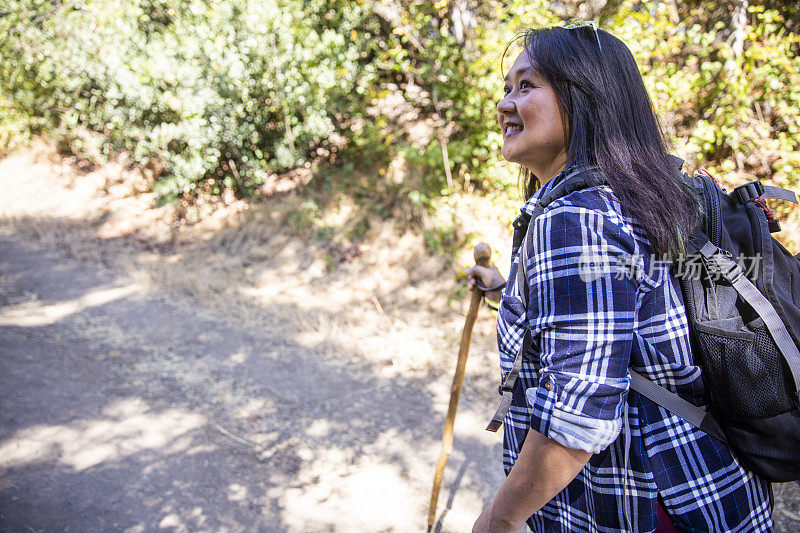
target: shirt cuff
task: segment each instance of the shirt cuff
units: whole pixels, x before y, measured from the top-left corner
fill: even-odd
[[[525,392],[527,401],[532,410],[530,427],[543,435],[569,448],[582,450],[596,454],[603,450],[616,440],[622,428],[622,415],[607,419],[590,416],[567,409],[564,402],[565,388],[551,373],[542,373],[538,386],[529,388]],[[571,383],[579,380],[571,379],[569,389],[582,387]],[[584,405],[588,402],[573,401],[573,404]]]

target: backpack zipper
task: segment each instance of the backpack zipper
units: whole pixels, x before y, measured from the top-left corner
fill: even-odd
[[[717,190],[719,188],[712,178],[704,177],[703,188],[707,198],[707,206],[708,212],[706,218],[706,224],[711,242],[718,246],[721,244],[721,233],[720,202]]]

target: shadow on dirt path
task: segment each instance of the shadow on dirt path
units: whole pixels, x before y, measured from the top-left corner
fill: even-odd
[[[91,267],[20,239],[0,236],[0,477],[0,531],[220,531],[405,531],[423,529],[434,464],[441,434],[442,408],[432,405],[429,381],[381,377],[368,363],[326,359],[286,335],[261,336],[232,327],[219,317],[136,285],[114,270]],[[480,435],[480,416],[465,410],[457,428],[457,441],[440,498],[440,509],[448,509],[440,531],[466,530],[501,480],[498,439]]]

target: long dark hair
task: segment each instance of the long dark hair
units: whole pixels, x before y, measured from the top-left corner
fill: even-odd
[[[655,253],[673,257],[684,252],[684,242],[695,221],[695,203],[667,156],[667,145],[640,73],[631,52],[621,40],[602,30],[595,31],[590,25],[571,29],[556,27],[528,30],[521,38],[530,62],[552,86],[558,98],[565,124],[569,124],[569,147],[566,165],[585,164],[598,168],[606,179],[626,212],[639,221],[645,229]],[[537,177],[527,169],[523,169],[526,199],[540,186]]]

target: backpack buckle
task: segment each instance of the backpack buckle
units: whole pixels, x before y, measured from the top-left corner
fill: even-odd
[[[507,383],[508,378],[511,372],[501,373],[501,383],[498,387],[498,394],[502,396],[505,392],[509,392],[513,391],[513,386],[509,386]]]
[[[765,192],[764,185],[759,181],[754,181],[737,187],[733,191],[735,199],[740,203],[744,204],[750,201],[752,201],[762,196]]]
[[[721,277],[733,285],[744,275],[744,271],[740,265],[733,260],[727,251],[721,249],[716,253],[706,258],[706,264],[710,272],[715,275]]]
[[[728,266],[727,271],[722,274],[727,281],[733,285],[744,275],[744,272],[740,265],[734,262]]]

